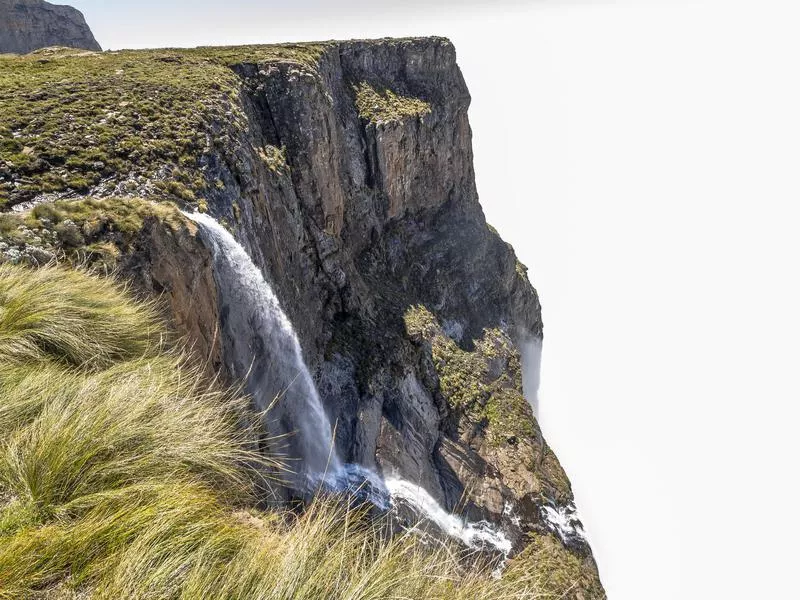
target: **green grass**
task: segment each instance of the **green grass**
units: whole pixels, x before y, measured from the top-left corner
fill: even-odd
[[[62,50],[35,53],[25,56],[0,55],[0,209],[46,193],[84,195],[104,180],[128,181],[129,193],[139,192],[137,179],[146,178],[156,182],[155,195],[192,202],[215,182],[206,180],[203,157],[219,148],[233,148],[238,131],[246,131],[245,117],[240,102],[241,82],[230,66],[242,62],[288,62],[313,70],[327,45],[323,44],[285,45],[175,50],[149,50],[91,53]]]
[[[376,88],[366,82],[362,82],[353,87],[356,97],[356,106],[361,117],[372,124],[398,122],[410,118],[419,118],[431,113],[431,105],[422,99],[399,95],[389,89],[381,88]]]
[[[16,270],[0,265],[0,355],[4,364],[28,365],[56,361],[72,367],[93,368],[108,368],[120,361],[152,357],[158,350],[161,330],[149,307],[129,300],[117,290],[104,282],[89,278],[76,271],[30,270],[25,277],[8,276]]]
[[[218,180],[208,172],[209,156],[233,156],[248,134],[248,121],[242,104],[243,82],[232,67],[243,64],[286,63],[307,73],[315,73],[324,54],[336,46],[333,42],[187,49],[137,50],[99,53],[52,49],[23,56],[0,55],[0,210],[46,195],[47,199],[92,195],[139,195],[194,204],[213,192]],[[422,99],[409,97],[362,82],[355,86],[356,105],[363,118],[375,124],[421,117],[431,112],[431,105]],[[285,150],[268,146],[262,149],[267,167],[276,172],[286,169]],[[411,41],[397,40],[388,43],[404,44]]]
[[[77,200],[65,200],[37,205],[27,213],[0,213],[0,241],[8,247],[5,252],[0,251],[0,264],[8,259],[8,249],[12,248],[25,255],[35,248],[45,251],[51,256],[66,259],[67,263],[80,265],[103,272],[113,271],[120,256],[129,252],[147,219],[156,219],[173,231],[194,227],[180,212],[176,206],[168,201],[159,203],[135,198],[84,198]]]
[[[256,509],[281,463],[252,449],[260,431],[245,401],[206,380],[198,367],[188,362],[178,347],[168,345],[154,306],[138,303],[114,282],[79,272],[50,267],[36,270],[10,265],[0,265],[0,599],[40,598],[249,599],[525,599],[570,597],[574,576],[554,545],[548,559],[512,560],[501,579],[490,576],[493,565],[474,560],[446,544],[424,542],[411,533],[391,535],[385,522],[337,498],[321,498],[301,511]]]
[[[37,205],[26,216],[23,221],[29,227],[57,226],[68,220],[78,224],[88,237],[106,228],[128,237],[139,233],[146,218],[156,217],[175,230],[186,222],[175,205],[168,203],[158,203],[132,198],[85,198],[74,201],[62,201]]]

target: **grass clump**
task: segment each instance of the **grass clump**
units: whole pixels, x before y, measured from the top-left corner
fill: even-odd
[[[161,328],[150,307],[131,300],[117,288],[103,281],[87,277],[76,271],[45,269],[25,271],[24,276],[17,275],[18,270],[8,265],[0,265],[0,354],[4,363],[27,364],[58,361],[70,366],[96,369],[109,367],[118,361],[149,357],[158,351]]]
[[[244,402],[203,379],[201,370],[163,342],[162,326],[151,306],[136,303],[117,284],[84,273],[49,267],[36,271],[18,266],[0,265],[0,598],[185,599],[335,599],[360,600],[393,598],[468,599],[526,599],[566,597],[568,586],[551,594],[537,562],[513,559],[501,580],[490,576],[493,565],[468,560],[446,544],[424,543],[412,533],[391,534],[387,523],[336,498],[320,498],[300,512],[256,509],[266,487],[264,475],[281,467],[277,461],[252,450],[258,431]]]
[[[401,121],[410,118],[420,118],[431,113],[431,105],[422,99],[399,95],[387,88],[375,88],[367,82],[362,82],[354,86],[354,90],[356,98],[356,105],[359,115],[368,122],[375,124]]]

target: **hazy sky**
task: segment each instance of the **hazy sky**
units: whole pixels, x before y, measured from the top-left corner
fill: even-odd
[[[288,41],[394,35],[444,34],[453,40],[474,101],[471,110],[479,191],[488,218],[515,247],[543,298],[546,337],[540,398],[543,429],[571,476],[611,600],[789,598],[797,554],[797,438],[800,307],[798,284],[800,176],[800,12],[793,2],[773,0],[466,2],[353,2],[76,0],[105,48]]]

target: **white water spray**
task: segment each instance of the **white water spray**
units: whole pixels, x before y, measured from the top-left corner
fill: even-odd
[[[549,505],[541,507],[541,513],[545,523],[551,531],[557,534],[566,545],[576,542],[586,542],[586,534],[576,508],[572,503],[563,506]]]
[[[520,343],[520,351],[522,363],[523,392],[531,407],[535,417],[539,419],[539,396],[542,353],[542,339],[530,338]]]
[[[450,536],[459,540],[467,546],[474,549],[485,549],[489,545],[506,556],[512,551],[512,543],[504,534],[485,521],[470,523],[459,517],[444,510],[426,490],[417,484],[397,478],[386,478],[385,484],[394,504],[405,502],[413,509],[436,525],[441,531]]]
[[[214,262],[214,275],[220,295],[220,318],[225,348],[224,356],[233,375],[246,382],[246,388],[260,411],[273,406],[266,417],[272,435],[285,435],[290,468],[297,472],[299,489],[309,491],[326,473],[335,476],[343,469],[334,448],[331,426],[302,354],[302,350],[295,332],[272,289],[245,250],[226,229],[209,215],[195,213],[186,215],[200,226],[205,239],[210,243]]]

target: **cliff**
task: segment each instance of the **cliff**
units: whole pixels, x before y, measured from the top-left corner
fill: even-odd
[[[37,57],[0,58],[0,203],[7,211],[0,221],[0,257],[36,265],[57,257],[121,271],[143,295],[165,296],[168,314],[207,365],[230,379],[236,357],[219,336],[228,316],[211,273],[211,259],[192,223],[154,208],[168,202],[210,213],[230,229],[268,279],[295,328],[327,414],[336,425],[337,452],[345,461],[417,482],[448,511],[497,524],[510,534],[516,553],[555,544],[580,564],[581,579],[570,592],[574,598],[603,598],[592,555],[575,515],[569,480],[545,441],[523,392],[521,348],[538,348],[542,329],[539,300],[514,252],[485,221],[475,188],[468,111],[470,100],[451,42],[437,38],[232,48],[122,52],[76,56],[56,50]],[[269,360],[270,348],[250,347],[258,362]]]
[[[24,54],[44,47],[59,46],[97,51],[101,50],[81,12],[71,6],[51,4],[42,0],[0,0],[0,53]]]

